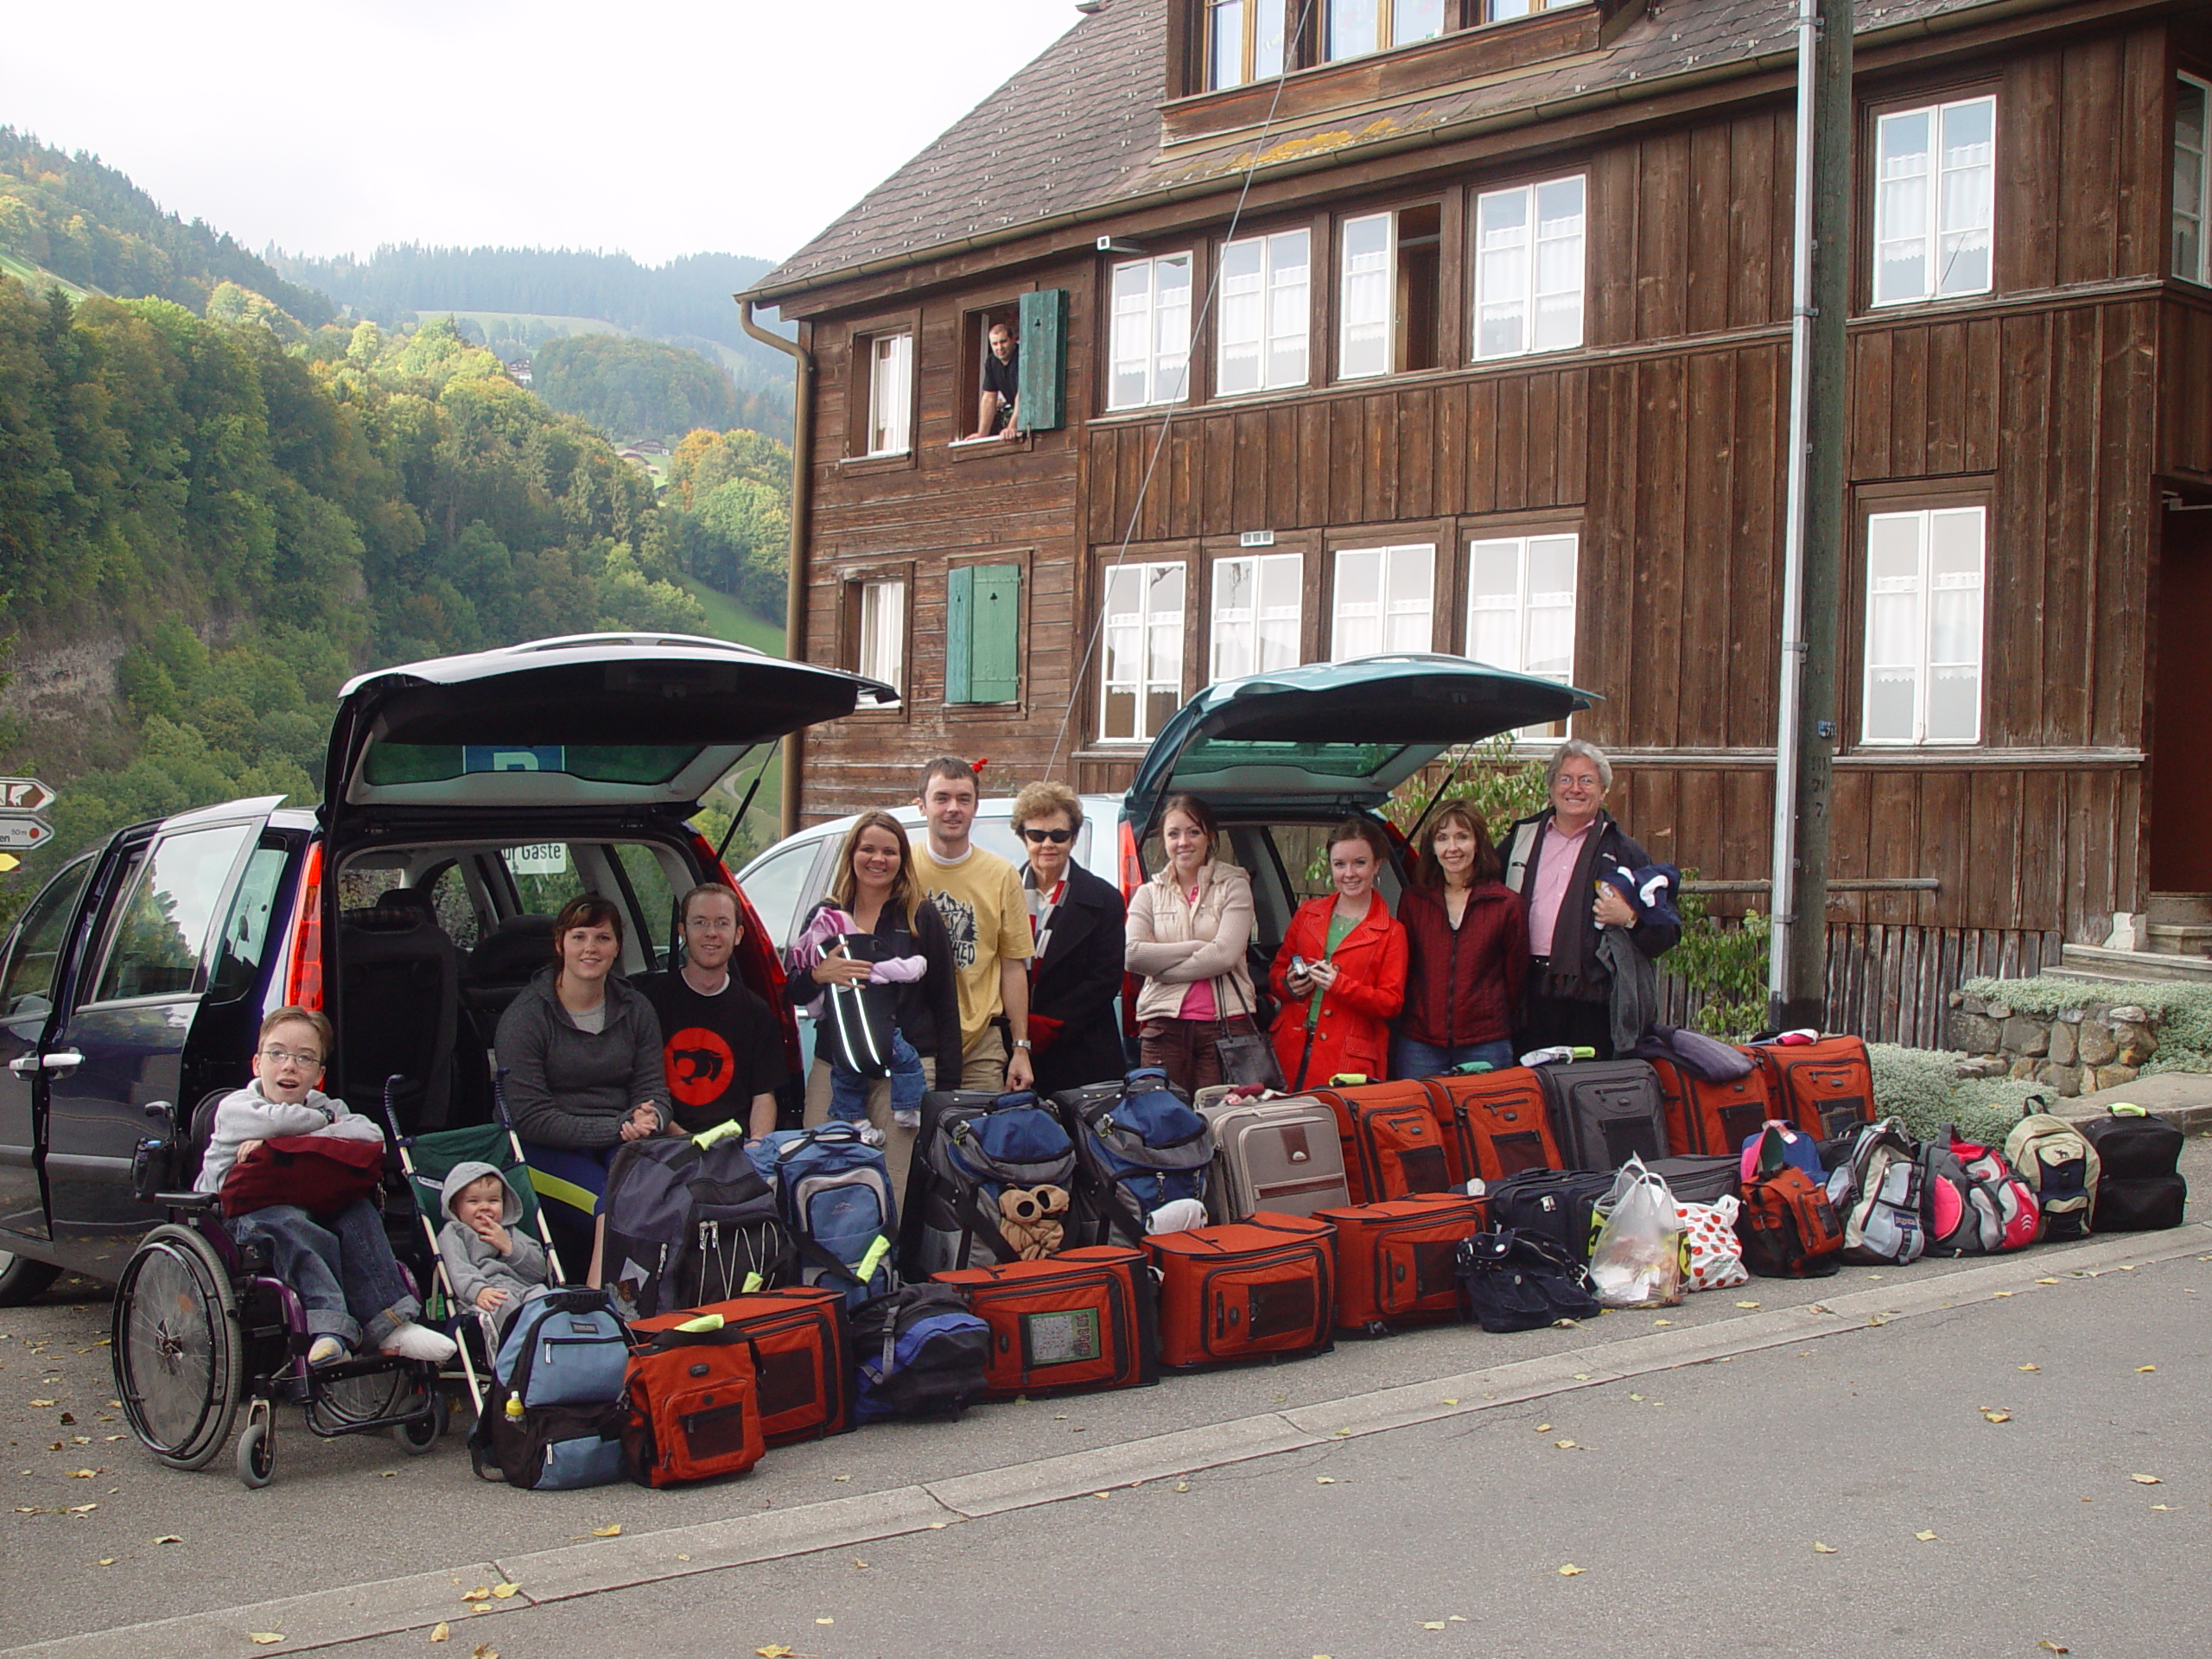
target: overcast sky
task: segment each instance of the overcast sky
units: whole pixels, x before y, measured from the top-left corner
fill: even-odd
[[[98,7],[11,4],[0,38],[0,120],[67,150],[92,150],[187,219],[201,218],[257,251],[269,240],[300,254],[369,253],[381,243],[566,246],[626,251],[646,263],[708,250],[778,257],[794,250],[1078,20],[1070,0],[675,1],[655,7],[550,0],[107,0]]]

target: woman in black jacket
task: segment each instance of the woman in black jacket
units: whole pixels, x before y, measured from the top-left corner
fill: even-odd
[[[1122,1077],[1128,1065],[1114,1003],[1122,986],[1126,918],[1123,900],[1112,886],[1080,866],[1071,855],[1084,820],[1079,798],[1065,784],[1048,782],[1029,785],[1017,795],[1011,809],[1011,825],[1028,852],[1022,876],[1038,945],[1031,962],[1029,1032],[1033,1042],[1034,1088],[1040,1096]]]
[[[805,936],[816,913],[827,906],[846,912],[859,932],[874,934],[884,958],[923,958],[921,976],[896,986],[894,1021],[899,1033],[922,1058],[926,1081],[939,1090],[959,1089],[963,1068],[962,1038],[951,943],[943,921],[915,879],[906,830],[889,813],[874,810],[860,815],[841,847],[828,896],[810,912],[798,935]],[[885,1134],[884,1151],[894,1192],[904,1192],[916,1125],[893,1121],[888,1079],[877,1079],[868,1090],[868,1117]],[[813,1003],[829,984],[868,979],[871,964],[842,954],[823,957],[808,969],[789,975],[785,994],[795,1007]],[[817,1050],[807,1081],[804,1121],[809,1128],[830,1120],[830,1067]]]

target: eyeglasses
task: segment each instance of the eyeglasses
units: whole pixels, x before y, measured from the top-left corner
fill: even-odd
[[[260,1049],[260,1057],[273,1066],[296,1063],[304,1070],[315,1070],[322,1065],[321,1058],[314,1052],[296,1052],[273,1046]]]
[[[1053,830],[1024,827],[1021,833],[1025,839],[1033,844],[1047,842],[1056,845],[1065,844],[1072,840],[1075,833],[1072,830]]]

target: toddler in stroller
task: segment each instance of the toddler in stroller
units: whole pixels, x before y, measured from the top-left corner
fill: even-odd
[[[545,1248],[522,1233],[523,1202],[503,1173],[487,1162],[470,1160],[456,1164],[445,1176],[440,1191],[445,1218],[436,1235],[437,1246],[455,1302],[475,1311],[483,1326],[488,1351],[496,1352],[504,1327],[526,1294],[551,1282]]]

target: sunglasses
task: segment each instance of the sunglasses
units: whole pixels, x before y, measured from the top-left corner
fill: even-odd
[[[1051,830],[1025,827],[1021,832],[1024,838],[1033,843],[1050,842],[1055,845],[1064,844],[1071,841],[1075,834],[1073,830],[1063,829]]]

